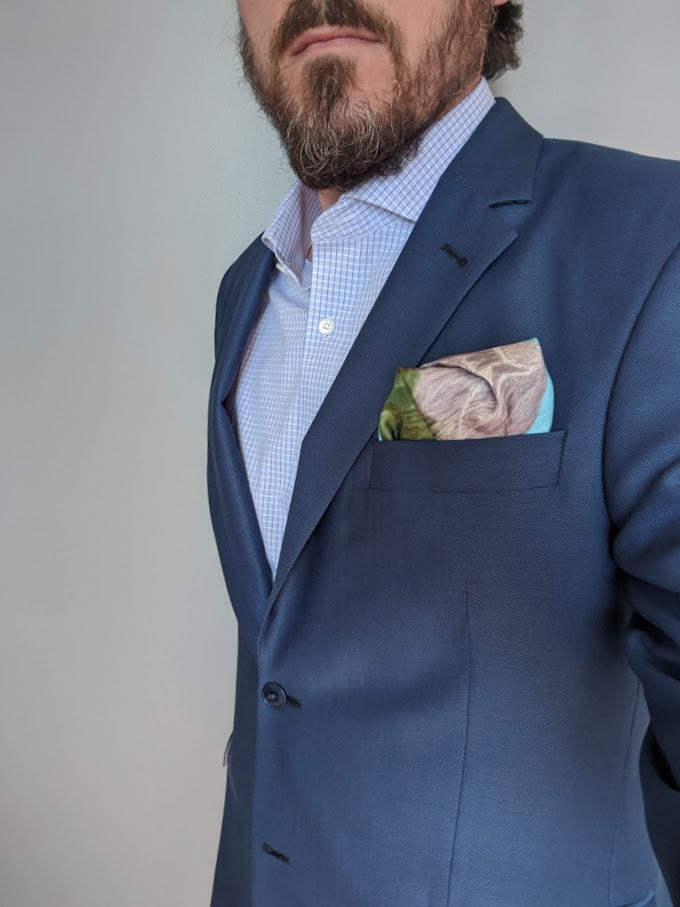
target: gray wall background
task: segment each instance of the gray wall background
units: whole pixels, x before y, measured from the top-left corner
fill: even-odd
[[[0,11],[0,94],[2,133],[0,233],[2,448],[0,527],[2,625],[0,632],[0,907],[208,907],[224,789],[223,749],[232,724],[236,625],[226,596],[211,532],[204,481],[206,403],[211,370],[214,299],[221,273],[244,244],[265,227],[291,181],[275,140],[242,87],[232,42],[236,14],[232,0],[122,0],[114,4],[100,0],[2,0]],[[545,135],[581,138],[661,156],[680,157],[680,119],[678,115],[680,4],[675,0],[526,1],[524,67],[495,86]]]

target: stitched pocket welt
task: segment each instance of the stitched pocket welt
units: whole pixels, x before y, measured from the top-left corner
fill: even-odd
[[[566,430],[541,433],[489,438],[446,441],[373,441],[369,480],[370,489],[412,492],[459,493],[499,492],[555,486],[559,481]]]

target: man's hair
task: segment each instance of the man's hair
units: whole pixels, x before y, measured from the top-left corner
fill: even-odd
[[[517,45],[523,34],[521,22],[522,14],[522,3],[517,0],[509,0],[509,2],[493,8],[494,12],[492,23],[489,33],[483,67],[483,74],[486,79],[492,79],[509,69],[516,69],[520,63]]]

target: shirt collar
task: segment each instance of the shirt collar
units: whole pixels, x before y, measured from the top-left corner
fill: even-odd
[[[339,226],[349,224],[348,209],[358,203],[373,206],[412,223],[416,222],[441,176],[495,102],[487,81],[483,77],[475,88],[458,104],[426,130],[421,139],[417,152],[396,175],[372,177],[361,185],[344,193],[338,201],[323,213],[316,193],[297,180],[284,199],[262,239],[283,267],[291,271],[301,281],[305,257],[312,240],[312,228],[321,217],[315,233],[322,227],[325,236],[346,231]]]

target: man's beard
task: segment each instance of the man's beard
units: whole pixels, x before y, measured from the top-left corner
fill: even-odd
[[[258,102],[278,133],[293,170],[302,182],[314,190],[333,188],[347,191],[373,176],[397,173],[417,151],[422,133],[455,103],[481,70],[489,22],[483,21],[483,7],[475,0],[453,0],[448,17],[429,42],[418,64],[410,68],[405,60],[400,30],[384,13],[367,10],[360,0],[292,0],[271,42],[268,66],[264,71],[256,61],[253,46],[241,20],[239,44],[244,73]],[[358,63],[352,57],[331,53],[312,58],[302,67],[303,88],[299,99],[287,88],[278,64],[284,51],[307,29],[324,25],[365,29],[381,39],[388,50],[394,69],[394,83],[388,98],[364,97],[353,86]]]

